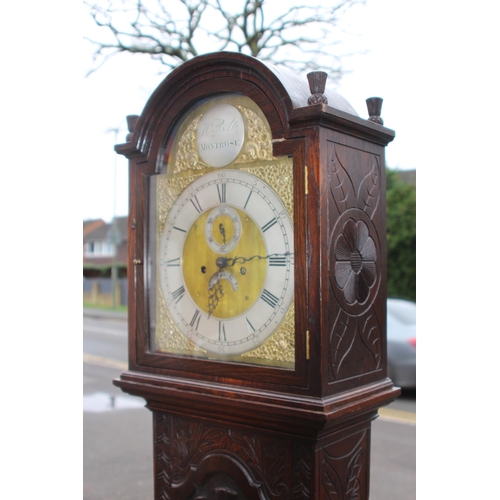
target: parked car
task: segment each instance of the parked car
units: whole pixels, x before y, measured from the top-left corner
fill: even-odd
[[[416,304],[410,301],[399,299],[388,299],[387,304],[387,345],[388,373],[395,385],[405,389],[416,389]]]

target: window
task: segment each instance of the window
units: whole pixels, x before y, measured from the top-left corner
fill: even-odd
[[[97,257],[114,256],[114,247],[112,243],[108,241],[96,241],[94,242],[87,242],[85,245],[85,250],[84,252],[86,257]]]

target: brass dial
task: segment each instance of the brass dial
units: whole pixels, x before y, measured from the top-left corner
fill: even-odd
[[[237,170],[225,170],[207,174],[197,179],[181,193],[169,212],[160,245],[160,280],[162,292],[169,312],[181,331],[196,344],[211,352],[222,354],[239,354],[257,347],[269,337],[282,321],[293,299],[293,227],[288,213],[280,199],[266,183],[251,174]]]

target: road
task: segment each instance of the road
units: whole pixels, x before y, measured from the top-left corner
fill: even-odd
[[[153,498],[152,420],[150,411],[144,408],[144,400],[126,395],[111,383],[127,366],[127,328],[125,319],[91,317],[83,314],[83,422],[84,426],[83,457],[83,499],[88,500],[148,500]],[[370,481],[371,485],[370,500],[414,500],[416,485],[416,408],[415,393],[405,394],[388,407],[380,409],[380,416],[372,425],[371,464]]]

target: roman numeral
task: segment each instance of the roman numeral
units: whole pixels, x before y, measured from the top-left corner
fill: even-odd
[[[180,265],[180,258],[175,258],[177,259],[172,259],[167,261],[167,267],[179,267]]]
[[[275,218],[274,218],[271,220],[266,224],[262,227],[262,231],[265,232],[277,223],[277,219]]]
[[[244,206],[244,209],[246,209],[248,203],[253,192],[254,191],[250,191],[250,192]]]
[[[270,256],[269,259],[269,266],[286,266],[286,256]]]
[[[249,325],[253,332],[254,331],[255,333],[255,329],[248,319],[249,318],[245,317],[246,320],[248,325]]]
[[[184,286],[182,286],[172,293],[172,297],[175,302],[176,303],[177,303],[181,300],[185,293],[185,291],[186,291]]]
[[[226,203],[226,183],[222,183],[221,185],[217,184],[217,187],[218,195],[220,203]]]
[[[197,330],[198,327],[200,322],[201,316],[201,314],[199,310],[197,309],[194,314],[192,319],[190,323],[191,327],[192,327]]]
[[[220,321],[219,322],[219,341],[226,341],[226,335],[225,328],[224,324]]]
[[[262,300],[272,307],[274,309],[278,303],[279,299],[266,289],[265,288],[261,296]]]
[[[200,213],[202,212],[202,208],[198,200],[195,194],[190,200],[197,212]]]

